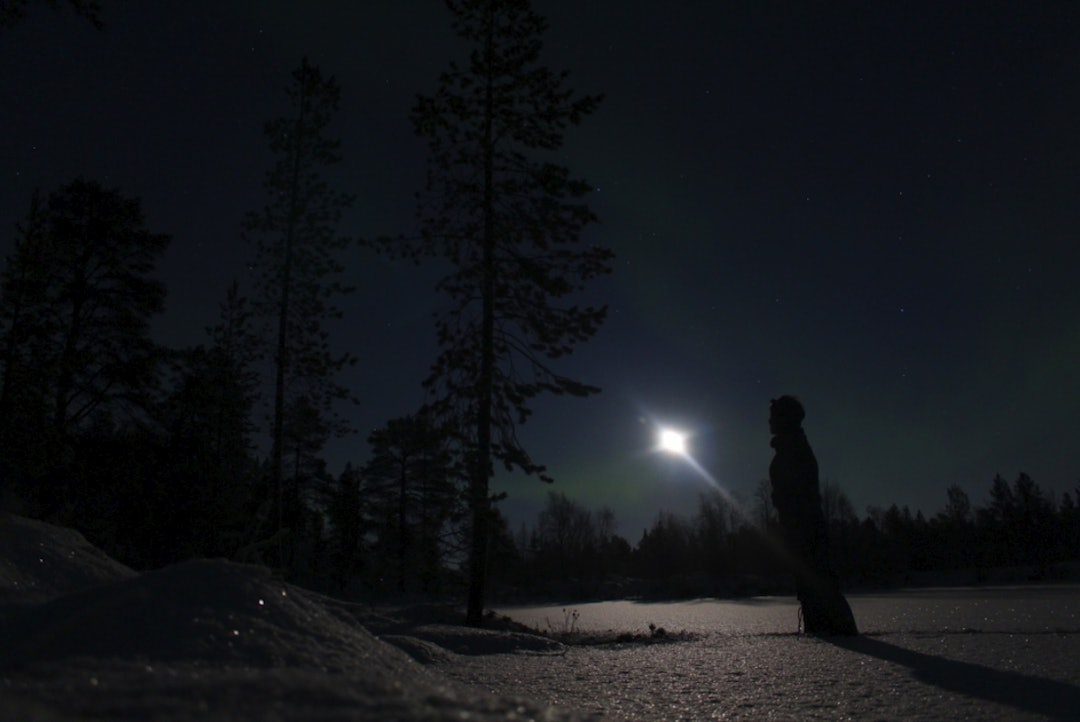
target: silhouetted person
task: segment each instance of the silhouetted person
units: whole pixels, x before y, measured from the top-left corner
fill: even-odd
[[[805,412],[800,401],[791,395],[771,400],[769,424],[775,454],[769,469],[773,501],[794,566],[797,596],[801,605],[806,633],[825,635],[852,635],[858,633],[850,607],[840,592],[837,579],[831,568],[828,551],[828,532],[822,509],[817,461],[802,428]]]

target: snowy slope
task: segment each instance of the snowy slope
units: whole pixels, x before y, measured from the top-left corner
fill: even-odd
[[[491,652],[494,638],[509,652],[516,644],[542,646],[546,641],[437,625],[413,625],[386,636],[399,646],[377,638],[358,621],[375,613],[283,584],[261,568],[222,561],[191,561],[140,575],[108,558],[75,532],[16,517],[0,517],[0,704],[0,720],[110,719],[215,720],[569,719],[537,705],[488,695],[452,682],[413,658],[446,660],[455,653],[440,645]]]
[[[77,532],[2,512],[0,512],[0,603],[12,601],[27,602],[43,601],[104,582],[123,580],[135,576],[135,572],[109,557],[103,552],[90,544]]]

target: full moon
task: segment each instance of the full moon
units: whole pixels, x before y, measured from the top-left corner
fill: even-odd
[[[675,454],[684,454],[686,451],[686,438],[684,434],[671,429],[665,429],[660,431],[660,448],[667,452]]]

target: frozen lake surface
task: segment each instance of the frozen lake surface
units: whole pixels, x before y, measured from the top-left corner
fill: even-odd
[[[531,696],[540,701],[600,717],[637,720],[770,719],[1080,719],[1080,586],[1058,586],[938,589],[848,596],[863,636],[827,641],[797,635],[797,604],[786,597],[653,603],[625,601],[560,606],[503,608],[500,612],[538,629],[648,631],[649,625],[697,634],[695,641],[664,644],[569,648],[559,659],[519,656],[458,666],[450,676],[484,687]]]
[[[848,595],[861,632],[866,634],[987,632],[1010,633],[1048,633],[1080,630],[1080,585],[1047,585],[1041,586],[918,589],[875,594]],[[797,602],[791,597],[755,597],[742,600],[703,599],[681,602],[613,601],[581,604],[503,607],[499,612],[538,630],[561,630],[572,622],[581,631],[613,630],[645,633],[651,624],[673,631],[685,631],[703,635],[724,634],[730,635],[781,634],[797,631]],[[576,623],[569,617],[576,611]]]

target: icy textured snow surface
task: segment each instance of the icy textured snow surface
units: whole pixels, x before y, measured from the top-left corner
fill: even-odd
[[[1080,586],[1059,586],[936,590],[850,597],[863,637],[825,641],[796,635],[796,607],[790,598],[668,603],[617,602],[499,610],[539,630],[616,630],[646,635],[650,626],[693,633],[691,640],[567,647],[543,635],[465,628],[455,623],[461,613],[427,607],[380,609],[335,600],[285,584],[261,568],[218,561],[194,561],[139,575],[109,559],[74,532],[9,516],[0,519],[0,720],[91,720],[234,721],[457,720],[960,719],[1080,719]]]
[[[541,701],[613,719],[651,720],[760,719],[1080,719],[1080,588],[1073,586],[928,590],[848,597],[864,635],[856,638],[825,640],[796,635],[797,609],[792,599],[775,598],[740,601],[701,600],[681,603],[610,602],[559,607],[508,608],[500,611],[533,627],[559,629],[567,623],[564,609],[578,613],[573,623],[581,630],[623,629],[644,632],[650,623],[672,632],[684,630],[699,634],[697,641],[666,644],[569,648],[559,664],[520,655],[502,655],[500,660],[461,660],[447,675],[483,688],[514,694],[529,694]]]

